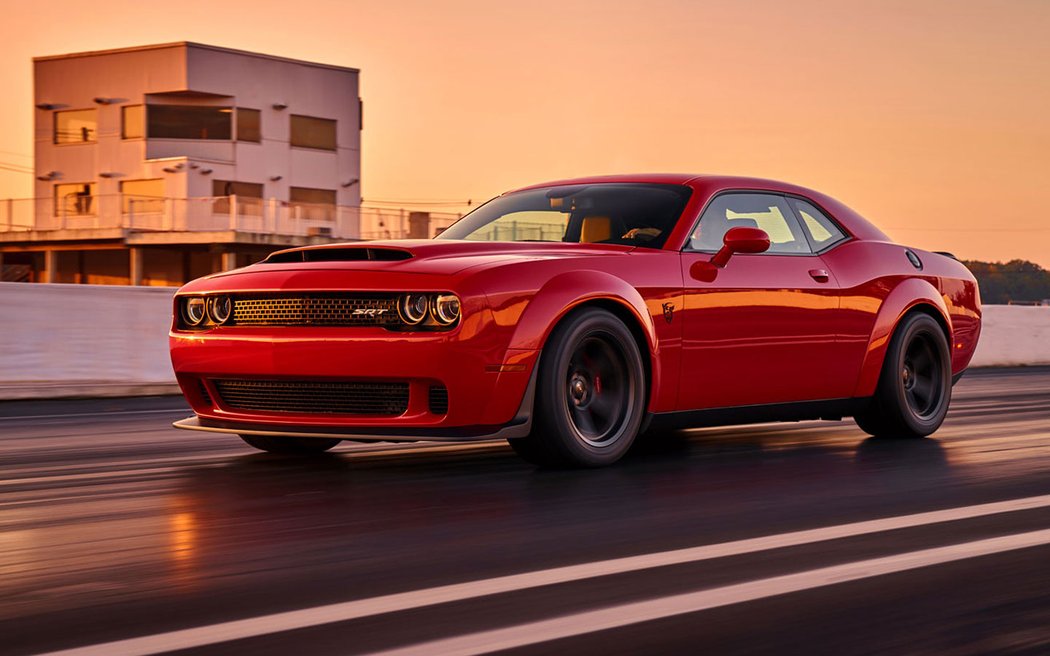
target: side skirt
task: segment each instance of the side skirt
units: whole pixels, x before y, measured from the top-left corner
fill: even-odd
[[[787,403],[755,405],[687,411],[679,411],[653,414],[648,430],[695,428],[773,422],[785,422],[815,420],[826,420],[837,421],[854,415],[869,403],[870,399],[866,397]]]

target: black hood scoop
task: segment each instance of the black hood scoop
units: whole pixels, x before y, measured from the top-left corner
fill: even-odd
[[[329,248],[313,248],[275,252],[265,259],[263,263],[279,264],[305,262],[343,262],[366,261],[401,261],[413,258],[412,253],[406,250],[391,248],[357,247],[331,247]]]

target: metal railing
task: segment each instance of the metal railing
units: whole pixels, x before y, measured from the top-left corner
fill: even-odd
[[[431,238],[456,221],[460,215],[377,208],[311,204],[235,196],[176,198],[117,195],[80,196],[56,200],[51,198],[0,200],[0,232],[121,230],[147,232],[190,232],[231,231],[293,236],[323,236],[341,239],[370,239]]]

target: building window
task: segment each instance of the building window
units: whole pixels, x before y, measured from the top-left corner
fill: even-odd
[[[121,181],[120,188],[122,199],[122,211],[126,214],[134,214],[157,213],[162,212],[164,208],[164,196],[165,188],[163,179],[148,179],[144,180],[135,180]]]
[[[215,198],[213,205],[213,213],[230,213],[230,205],[229,196],[237,196],[237,212],[241,215],[261,215],[264,185],[260,183],[251,183],[234,181],[212,180],[212,194]]]
[[[96,211],[95,197],[97,193],[97,185],[93,183],[66,183],[54,185],[55,198],[54,209],[55,216],[74,215],[94,215]]]
[[[291,135],[290,140],[292,146],[333,151],[337,149],[336,138],[336,121],[305,116],[292,115],[290,126]]]
[[[226,107],[164,105],[149,105],[147,111],[147,134],[149,138],[205,140],[230,140],[232,133],[232,108]]]
[[[145,137],[145,109],[144,105],[130,105],[121,107],[122,113],[122,139],[137,139]]]
[[[237,108],[237,140],[241,141],[258,143],[261,142],[261,113],[259,110],[243,108]]]
[[[54,113],[54,144],[94,143],[97,138],[97,110],[93,109],[61,111]]]
[[[289,193],[290,204],[293,208],[293,215],[303,219],[320,220],[334,220],[336,209],[336,190],[330,190],[295,187],[291,187]]]

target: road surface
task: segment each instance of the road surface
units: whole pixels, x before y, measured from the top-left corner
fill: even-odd
[[[950,417],[934,438],[916,441],[867,439],[851,422],[811,422],[670,433],[616,467],[593,471],[540,471],[522,462],[504,445],[342,445],[331,457],[302,461],[253,452],[235,438],[168,428],[187,412],[178,398],[0,403],[0,653],[146,654],[282,654],[431,653],[594,654],[687,653],[926,654],[1050,654],[1050,368],[972,371],[957,385]]]

